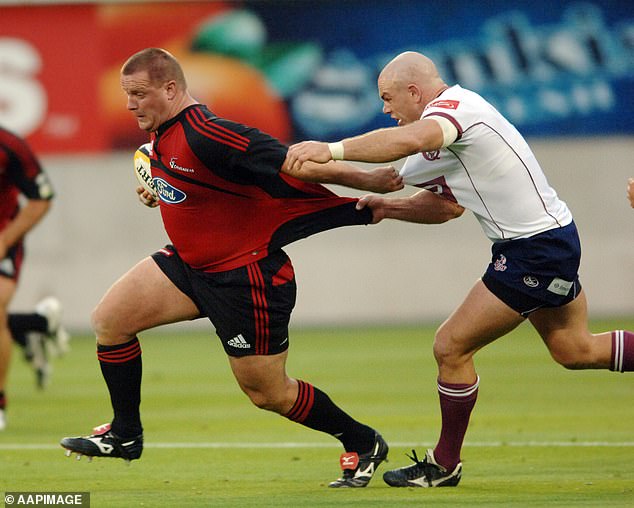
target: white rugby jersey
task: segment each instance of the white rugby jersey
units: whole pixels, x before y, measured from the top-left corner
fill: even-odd
[[[426,106],[421,118],[433,118],[436,114],[449,119],[458,130],[458,137],[454,143],[438,151],[419,153],[409,156],[400,172],[406,184],[434,191],[472,211],[480,223],[486,235],[493,241],[526,237],[569,224],[572,220],[571,212],[549,184],[537,160],[521,134],[490,104],[477,94],[455,84]]]

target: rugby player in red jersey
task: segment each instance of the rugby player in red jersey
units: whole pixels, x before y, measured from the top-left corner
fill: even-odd
[[[136,191],[147,206],[158,206],[171,244],[138,263],[109,289],[91,316],[97,337],[97,353],[114,411],[113,421],[87,437],[64,438],[61,443],[70,452],[90,456],[120,457],[129,460],[140,458],[143,446],[143,432],[140,415],[141,351],[137,333],[160,325],[208,316],[222,343],[239,386],[257,407],[270,410],[307,427],[333,435],[343,443],[343,476],[329,485],[333,487],[365,487],[388,452],[388,446],[376,430],[350,417],[322,391],[306,381],[290,378],[285,371],[289,343],[288,326],[297,293],[292,263],[281,247],[301,238],[336,227],[372,223],[371,210],[356,211],[357,199],[338,196],[317,182],[334,183],[369,191],[386,192],[403,188],[399,175],[391,166],[365,171],[341,162],[305,165],[295,176],[282,169],[288,148],[276,139],[256,129],[220,118],[189,95],[181,66],[173,56],[160,48],[148,48],[130,57],[121,69],[121,85],[127,97],[127,106],[141,128],[151,134],[151,170],[158,200],[140,186]],[[439,222],[451,218],[460,207],[430,193]]]
[[[49,338],[57,339],[65,349],[68,337],[60,322],[61,305],[55,297],[48,297],[41,301],[32,313],[8,313],[8,307],[15,293],[21,271],[24,255],[24,237],[48,213],[54,193],[48,178],[35,155],[24,139],[6,129],[0,127],[0,209],[0,431],[6,427],[6,384],[11,357],[13,340],[25,349],[25,353],[36,370],[38,385],[43,387],[49,374],[44,341]],[[24,204],[20,205],[20,196],[24,197]]]

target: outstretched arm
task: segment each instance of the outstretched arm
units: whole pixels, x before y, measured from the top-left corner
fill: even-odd
[[[381,167],[365,170],[349,164],[331,161],[323,164],[308,161],[299,168],[290,169],[285,163],[282,168],[282,172],[304,181],[335,184],[366,191],[382,193],[397,191],[403,188],[402,178],[393,166]]]
[[[373,223],[377,223],[385,218],[396,219],[411,222],[426,224],[439,224],[461,216],[465,209],[459,205],[430,191],[422,190],[411,196],[390,198],[373,195],[362,196],[357,204],[357,209],[368,207],[373,211]]]
[[[630,178],[628,181],[627,193],[630,204],[633,209],[634,207],[634,178]]]
[[[337,143],[328,143],[313,141],[305,141],[291,146],[287,154],[285,165],[291,169],[298,170],[306,161],[311,161],[323,163],[332,160],[344,160],[381,163],[394,161],[421,151],[429,151],[436,150],[442,147],[445,141],[445,136],[439,122],[433,119],[422,119],[406,125],[396,127],[380,129],[358,136],[345,139]]]

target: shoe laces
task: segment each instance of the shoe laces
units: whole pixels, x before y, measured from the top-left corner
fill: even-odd
[[[415,464],[411,466],[403,468],[404,471],[408,479],[420,478],[422,472],[426,478],[433,477],[435,471],[436,475],[440,471],[440,467],[434,464],[429,462],[427,456],[422,460],[419,459],[415,450],[412,450],[412,455],[406,454],[406,456],[412,460]]]
[[[424,462],[419,460],[417,456],[416,452],[413,448],[412,451],[412,455],[406,454],[407,457],[416,463],[416,465],[420,465],[424,463]]]

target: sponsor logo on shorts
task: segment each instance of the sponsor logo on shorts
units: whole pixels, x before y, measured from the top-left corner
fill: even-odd
[[[227,344],[232,347],[242,349],[247,349],[251,348],[251,344],[247,343],[247,342],[242,335],[243,334],[238,334],[237,336],[227,341]]]
[[[537,278],[533,276],[529,275],[525,275],[523,279],[524,284],[528,286],[529,287],[534,288],[539,286],[539,282]]]
[[[498,259],[494,262],[494,270],[499,271],[505,271],[507,268],[506,263],[507,259],[504,255],[500,254]]]
[[[185,200],[187,196],[184,192],[177,188],[169,184],[168,182],[161,178],[156,177],[152,180],[160,197],[162,201],[172,204],[176,204],[181,202]]]
[[[563,296],[567,296],[569,293],[574,283],[558,278],[554,278],[548,287],[547,290],[556,294]]]

